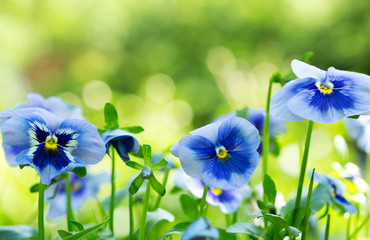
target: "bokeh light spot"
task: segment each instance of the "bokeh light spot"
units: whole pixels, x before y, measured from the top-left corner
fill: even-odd
[[[109,85],[104,82],[97,80],[91,82],[86,85],[85,86],[83,90],[83,99],[86,105],[91,108],[98,110],[103,108],[106,102],[110,102],[112,98],[112,92],[109,86]]]

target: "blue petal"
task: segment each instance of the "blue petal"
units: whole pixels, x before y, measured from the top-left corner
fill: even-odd
[[[176,170],[174,178],[174,182],[177,187],[190,191],[196,198],[202,198],[204,188],[204,184],[201,179],[197,178],[190,177],[190,176],[186,174],[182,168],[180,168]]]
[[[179,145],[178,150],[180,162],[184,170],[189,176],[197,178],[201,178],[204,168],[208,164],[209,164],[212,159],[216,158],[216,147],[211,141],[204,137],[197,135],[189,135],[184,137],[179,141]]]
[[[41,108],[37,108],[33,107],[33,108],[14,109],[8,109],[0,113],[0,126],[6,121],[13,117],[21,116],[22,115],[37,114],[41,116],[42,116],[45,114],[51,114],[47,111]]]
[[[312,78],[305,78],[301,79],[293,80],[285,84],[281,89],[277,91],[271,99],[270,108],[271,115],[275,116],[275,117],[287,120],[294,121],[301,121],[305,119],[295,114],[288,108],[288,104],[292,98],[300,92],[307,89],[311,89],[318,88],[315,86],[316,80]]]
[[[323,81],[325,79],[326,75],[326,71],[324,71],[320,69],[301,61],[295,59],[291,62],[291,66],[292,70],[297,77],[300,78],[312,78]]]
[[[229,190],[222,190],[222,193],[218,196],[219,203],[218,205],[221,211],[226,214],[230,214],[236,212],[242,204],[244,197],[243,197],[241,189],[237,188],[239,189]]]
[[[219,146],[223,146],[229,151],[238,151],[242,150],[248,151],[252,151],[257,149],[260,143],[260,138],[258,130],[254,127],[251,123],[244,119],[239,117],[232,117],[222,122],[218,130],[218,134],[217,145]]]
[[[68,144],[71,144],[71,147],[65,146],[71,153],[71,154],[87,164],[95,164],[102,160],[104,156],[105,152],[105,146],[97,131],[97,127],[90,123],[84,120],[72,119],[74,120],[68,119],[64,120],[55,134],[64,135],[66,138],[63,139],[67,141],[68,139],[67,136],[71,137],[72,135],[75,136],[77,135],[75,141],[68,141]]]
[[[334,201],[345,209],[345,211],[351,214],[355,214],[357,213],[357,209],[356,208],[352,203],[348,201],[341,195],[337,195],[334,197]]]
[[[221,124],[221,122],[215,122],[194,130],[189,133],[192,135],[198,135],[208,139],[209,140],[213,143],[216,144],[218,136],[218,131],[219,127]]]
[[[119,129],[115,129],[113,130],[109,130],[104,132],[101,136],[105,144],[106,150],[106,151],[109,155],[109,145],[114,145],[112,146],[116,149],[122,160],[127,161],[129,160],[129,156],[128,153],[131,152],[138,152],[140,147],[139,143],[136,137],[132,134],[126,131]]]
[[[181,238],[181,240],[191,240],[205,238],[217,239],[219,238],[219,234],[217,229],[213,227],[208,223],[206,219],[202,218],[199,218],[190,224],[183,234]]]
[[[178,158],[179,158],[178,147],[179,149],[179,142],[176,142],[170,149],[171,154]]]
[[[37,171],[43,184],[48,185],[50,184],[51,180],[55,178],[66,171],[70,171],[77,167],[84,167],[87,165],[79,159],[73,156],[65,149],[59,146],[58,147],[56,152],[45,152],[45,144],[39,144],[39,145],[23,151],[16,157],[16,162],[20,164],[28,164]]]
[[[248,182],[250,178],[253,174],[257,166],[259,159],[259,154],[255,151],[252,152],[248,151],[229,151],[229,158],[225,161],[220,161],[216,156],[212,161],[205,166],[204,171],[202,177],[203,182],[208,186],[214,188],[220,188],[225,190],[237,188],[243,185]]]
[[[11,146],[4,144],[3,143],[4,154],[5,152],[5,157],[9,165],[14,167],[15,166],[19,165],[15,160],[18,154],[24,150],[28,149],[25,147]]]

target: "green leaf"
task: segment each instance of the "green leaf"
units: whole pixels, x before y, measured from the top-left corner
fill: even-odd
[[[27,166],[31,166],[28,164],[19,164],[19,168],[22,169]]]
[[[313,52],[309,51],[305,53],[300,59],[300,60],[305,62],[309,60],[314,54]]]
[[[102,134],[107,130],[104,129],[98,128],[97,130],[100,136]]]
[[[82,224],[74,220],[70,219],[69,218],[69,222],[70,222],[76,227],[78,231],[80,231],[84,230],[84,228]]]
[[[175,194],[179,192],[182,192],[184,190],[176,186],[175,186],[171,189],[170,194]]]
[[[104,112],[105,120],[106,124],[105,129],[115,129],[119,127],[118,120],[118,115],[116,110],[113,104],[109,103],[106,103],[104,108]]]
[[[63,230],[57,230],[59,236],[63,239],[67,238],[68,237],[73,235],[73,234],[67,231]]]
[[[182,194],[179,199],[180,201],[181,207],[184,213],[193,220],[199,218],[199,212],[197,207],[198,205],[196,201],[191,197],[186,194]]]
[[[347,118],[356,119],[357,119],[361,116],[359,115],[355,115],[347,117]]]
[[[259,226],[258,226],[253,223],[238,222],[240,223],[236,223],[230,226],[226,229],[226,232],[235,233],[240,233],[247,234],[250,238],[254,239],[258,239],[258,237],[266,238],[265,237],[264,229]]]
[[[132,160],[128,161],[127,160],[126,165],[134,169],[141,170],[145,167],[144,166],[134,161],[130,161]]]
[[[187,228],[191,223],[192,222],[182,222],[175,225],[175,226],[170,229],[165,233],[164,233],[160,239],[160,240],[164,240],[169,236],[173,234],[175,234],[180,235],[184,233]]]
[[[3,225],[5,226],[0,226],[0,239],[9,240],[24,239],[28,239],[33,237],[37,235],[38,234],[35,228],[31,226],[27,225],[15,225],[7,226]]]
[[[219,239],[226,240],[237,240],[237,236],[236,238],[235,234],[227,232],[226,230],[221,228],[217,228],[217,229],[219,233]]]
[[[155,171],[160,169],[164,167],[168,164],[166,160],[164,158],[155,164],[151,166],[152,171]]]
[[[258,218],[262,217],[268,221],[272,223],[275,232],[278,233],[282,230],[284,230],[288,231],[289,236],[292,236],[297,233],[296,232],[294,228],[293,230],[289,225],[288,222],[281,217],[277,215],[265,213],[263,211],[262,214],[256,214],[251,216],[257,218]]]
[[[72,171],[75,175],[81,178],[85,177],[87,173],[86,167],[76,167],[78,168],[74,168]]]
[[[246,119],[248,118],[249,113],[249,109],[250,108],[246,107],[244,108],[243,108],[239,110],[236,111],[236,116],[239,117]]]
[[[142,175],[141,176],[141,172],[133,181],[130,186],[129,189],[129,193],[133,195],[134,194],[139,190],[144,181],[144,179]]]
[[[279,143],[276,138],[271,138],[270,141],[271,153],[275,156],[279,156],[280,152],[280,147]]]
[[[38,193],[39,191],[39,183],[37,183],[33,185],[30,187],[30,192],[33,193]]]
[[[147,144],[143,144],[143,150],[142,148],[144,160],[145,164],[143,164],[147,167],[150,167],[151,163],[151,146]]]
[[[137,153],[131,152],[129,152],[130,155],[140,158],[144,158],[143,153],[143,148],[141,145]]]
[[[152,187],[157,193],[163,197],[165,195],[166,191],[165,187],[160,183],[158,181],[155,177],[154,174],[152,174],[149,179],[149,181]]]
[[[174,215],[173,215],[169,212],[160,208],[157,209],[157,210],[150,212],[150,210],[147,214],[147,216],[145,228],[145,232],[148,233],[150,229],[154,228],[156,225],[163,221],[173,222],[175,219]],[[135,235],[139,233],[139,228],[136,233],[135,231]]]
[[[143,132],[144,130],[144,128],[140,126],[133,126],[129,127],[125,127],[121,128],[121,129],[131,133],[137,134]]]
[[[76,240],[86,236],[91,233],[97,230],[107,223],[109,219],[109,218],[103,222],[94,226],[81,231],[70,236],[63,238],[63,240]]]
[[[268,203],[266,204],[260,200],[257,200],[257,204],[260,210],[271,213],[275,213],[276,212],[276,208],[275,207],[272,203]]]
[[[273,204],[274,206],[275,202],[276,194],[277,194],[276,187],[274,182],[269,175],[266,174],[264,177],[263,186],[264,190],[264,194],[269,202]]]

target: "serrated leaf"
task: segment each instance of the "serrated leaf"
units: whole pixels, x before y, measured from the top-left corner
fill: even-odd
[[[67,231],[63,230],[57,230],[59,236],[63,239],[67,238],[68,237],[73,235],[73,234]]]
[[[64,240],[76,240],[86,236],[102,227],[104,225],[108,222],[109,218],[103,222],[94,226],[81,231],[65,238],[62,239]]]
[[[165,187],[159,182],[158,181],[155,177],[154,174],[152,174],[149,179],[149,181],[152,187],[157,193],[163,197],[165,195],[166,191]]]
[[[141,172],[133,181],[130,186],[129,189],[129,193],[133,195],[134,194],[139,190],[144,181],[144,179],[142,175],[141,176]]]
[[[131,161],[127,161],[126,164],[126,165],[130,167],[138,170],[142,170],[144,167],[144,166],[134,161],[130,160]]]
[[[175,234],[180,235],[184,233],[184,232],[191,223],[192,222],[183,222],[179,223],[174,226],[165,233],[164,233],[160,239],[160,240],[164,240],[169,236],[173,234]]]
[[[27,239],[31,238],[37,235],[38,234],[35,228],[31,226],[27,225],[15,225],[7,226],[3,225],[5,226],[0,226],[0,239],[8,240]]]
[[[236,116],[239,117],[246,119],[248,118],[249,113],[249,109],[250,108],[246,107],[244,108],[243,108],[239,110],[236,111]]]
[[[232,233],[242,233],[246,234],[253,239],[258,239],[258,237],[260,237],[264,238],[265,234],[264,233],[264,229],[259,226],[258,226],[253,223],[250,223],[240,222],[232,225],[227,228],[226,231]]]
[[[194,199],[186,194],[182,194],[179,199],[181,207],[184,213],[193,220],[199,218],[198,204],[197,203]]]
[[[144,128],[140,126],[133,126],[129,127],[125,127],[121,128],[121,129],[131,133],[137,134],[143,132],[144,130]]]
[[[84,230],[84,226],[80,223],[74,220],[70,219],[69,218],[69,222],[70,222],[76,227],[78,231],[80,231]]]
[[[154,171],[156,171],[164,167],[169,163],[163,158],[164,159],[162,159],[158,162],[155,164],[151,166],[151,169]]]
[[[266,174],[264,177],[263,186],[264,190],[264,194],[269,202],[273,204],[274,206],[275,202],[276,194],[277,194],[276,187],[274,182],[269,175]]]
[[[109,103],[106,103],[104,109],[105,122],[106,124],[105,129],[115,129],[119,127],[118,120],[118,115],[116,110],[113,104]]]
[[[74,168],[72,171],[75,175],[81,178],[85,177],[87,174],[87,172],[86,167],[76,167],[78,168]]]
[[[143,144],[142,148],[143,156],[145,164],[144,165],[148,167],[150,167],[151,163],[151,146],[147,144]]]

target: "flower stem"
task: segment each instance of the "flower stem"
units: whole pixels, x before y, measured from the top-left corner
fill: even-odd
[[[167,183],[170,170],[169,166],[168,168],[166,168],[163,179],[162,184],[166,189],[166,185]],[[159,208],[162,197],[159,194],[156,201],[156,202],[154,206],[153,210],[155,210]]]
[[[208,186],[206,185],[204,185],[204,188],[202,197],[200,205],[200,216],[203,217],[205,212],[204,213],[204,209],[206,205],[206,197],[208,190]]]
[[[346,239],[349,240],[350,240],[350,234],[351,224],[351,220],[352,216],[350,214],[347,221],[346,235]]]
[[[38,212],[38,228],[39,240],[43,240],[45,239],[44,224],[44,186],[40,181],[39,188],[39,195]]]
[[[233,215],[232,224],[236,223],[238,220],[238,209]]]
[[[263,166],[263,175],[264,177],[266,173],[267,174],[268,165],[269,145],[269,122],[270,116],[269,118],[270,106],[271,94],[273,81],[270,80],[269,83],[267,98],[266,107],[266,111],[264,121],[263,134],[263,138],[262,142],[263,146],[262,146]]]
[[[109,225],[111,232],[112,236],[114,236],[114,217],[115,199],[115,154],[114,149],[115,148],[111,147],[111,158],[112,162],[111,181],[111,190],[110,209],[110,220]]]
[[[150,193],[150,188],[151,188],[149,180],[147,180],[146,191],[145,195],[143,208],[141,220],[139,234],[139,240],[143,240],[145,239],[146,221],[147,212],[148,208]]]
[[[302,233],[302,240],[304,240],[306,239],[306,235],[307,231],[308,222],[311,212],[310,206],[311,202],[312,190],[313,186],[314,178],[315,169],[313,169],[310,181],[310,183],[307,198],[305,209],[305,214],[303,222]]]
[[[68,220],[74,220],[73,212],[71,202],[71,188],[69,176],[69,174],[67,171],[66,176],[65,183],[66,199],[67,199],[66,203],[67,213],[66,212],[67,223],[68,231],[73,231],[73,226],[71,222]]]
[[[307,166],[309,149],[310,145],[311,137],[312,133],[313,123],[312,121],[309,121],[306,138],[304,152],[301,164],[301,168],[299,182],[296,199],[295,204],[295,206],[292,220],[293,226],[298,226],[296,225],[300,223],[296,223],[297,219],[296,220],[297,214],[299,210],[301,202],[302,189]]]
[[[327,240],[329,239],[329,235],[330,223],[330,214],[328,214],[327,217],[326,227],[325,232],[325,238],[323,239]]]
[[[130,235],[128,236],[130,236],[130,240],[134,239],[133,235],[134,233],[134,223],[133,206],[133,197],[130,193],[129,195],[129,212],[130,224],[129,228],[130,226],[130,232],[129,230]]]

